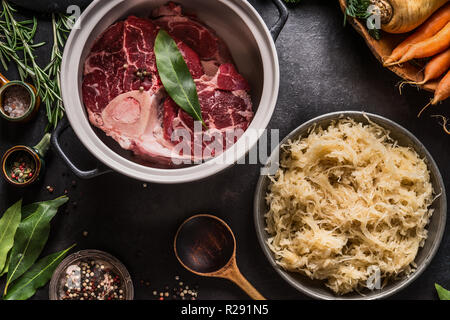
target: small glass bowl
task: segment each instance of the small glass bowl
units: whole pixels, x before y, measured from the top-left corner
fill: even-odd
[[[9,81],[0,88],[0,116],[7,120],[11,122],[17,122],[21,123],[26,122],[32,119],[37,113],[39,109],[40,105],[40,99],[34,86],[21,81]],[[12,117],[8,115],[5,111],[3,107],[3,95],[6,90],[13,86],[20,86],[24,88],[28,93],[30,97],[30,104],[26,112],[22,116],[18,117]]]
[[[0,174],[11,184],[18,187],[25,187],[30,185],[34,183],[39,180],[43,173],[45,169],[45,162],[44,157],[49,148],[50,144],[50,139],[51,135],[47,133],[36,146],[32,147],[21,145],[15,146],[6,151],[1,159],[0,166]],[[12,178],[11,174],[11,170],[15,159],[20,153],[29,158],[30,162],[33,162],[34,168],[33,177],[25,182],[19,182]]]
[[[37,153],[31,148],[27,146],[19,145],[21,146],[16,146],[8,150],[4,155],[2,159],[1,164],[2,174],[7,181],[11,184],[15,186],[24,187],[34,183],[39,177],[42,171],[43,166],[43,162]],[[32,161],[34,165],[34,169],[32,178],[26,181],[21,183],[13,179],[10,174],[11,169],[13,165],[14,159],[21,154],[23,154],[23,156],[28,157],[30,161]]]
[[[66,275],[66,271],[69,266],[85,261],[92,261],[100,262],[111,268],[113,272],[117,274],[122,280],[122,288],[124,291],[124,300],[134,300],[134,286],[130,274],[122,263],[117,259],[111,255],[105,252],[97,250],[82,250],[72,254],[65,258],[59,265],[55,271],[50,282],[49,295],[50,300],[62,300],[61,298],[64,291],[64,287]]]

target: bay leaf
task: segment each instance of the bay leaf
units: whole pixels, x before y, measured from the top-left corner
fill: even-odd
[[[436,289],[438,293],[440,300],[450,300],[450,291],[445,289],[441,286],[437,284],[435,284]]]
[[[26,205],[25,204],[22,208],[22,220],[23,220],[30,216],[30,215],[34,213],[38,210],[39,206],[39,202],[38,202],[30,204]]]
[[[47,241],[50,230],[50,222],[57,212],[58,208],[68,201],[68,197],[61,197],[54,200],[46,201],[37,204],[36,211],[23,220],[19,225],[14,240],[14,245],[11,252],[10,262],[8,268],[8,273],[4,293],[6,296],[9,285],[23,274],[32,266],[39,256],[43,249]]]
[[[52,254],[41,259],[37,262],[31,268],[12,284],[7,294],[4,298],[4,300],[25,300],[33,296],[36,292],[36,290],[44,286],[51,278],[55,270],[67,254],[75,245],[74,245],[63,251]]]
[[[3,271],[5,267],[5,263],[7,260],[8,254],[13,246],[16,232],[21,220],[21,215],[22,199],[8,209],[4,214],[0,220],[0,271]]]
[[[8,270],[10,258],[10,254],[8,254],[8,256],[6,260],[5,265],[3,269],[0,273],[0,277],[1,277],[9,272],[8,271]]]
[[[165,89],[174,102],[196,120],[201,121],[204,126],[206,126],[202,118],[201,109],[196,86],[188,67],[176,43],[166,31],[161,29],[156,38],[154,48],[158,72]]]

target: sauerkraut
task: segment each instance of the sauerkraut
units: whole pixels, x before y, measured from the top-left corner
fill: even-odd
[[[279,170],[272,178],[266,199],[269,210],[266,215],[267,230],[269,234],[268,245],[275,255],[277,263],[286,270],[301,273],[313,279],[325,280],[325,284],[333,291],[340,295],[366,288],[369,280],[374,274],[374,270],[378,270],[382,285],[391,279],[406,276],[414,271],[414,259],[427,237],[426,227],[432,214],[433,191],[427,165],[412,148],[399,146],[389,136],[389,132],[369,120],[369,124],[363,124],[350,119],[340,119],[326,128],[312,128],[307,137],[293,141],[282,147]]]

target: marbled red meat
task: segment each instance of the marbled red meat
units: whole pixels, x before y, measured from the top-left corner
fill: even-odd
[[[154,20],[132,16],[109,27],[95,42],[85,62],[82,88],[84,101],[91,123],[101,129],[119,143],[122,148],[133,151],[137,156],[150,160],[161,162],[167,162],[174,158],[204,160],[221,152],[231,144],[226,145],[227,139],[234,143],[237,139],[248,127],[253,117],[252,105],[247,81],[238,73],[222,40],[213,31],[191,16],[183,16],[180,6],[170,3],[153,12],[159,16]],[[160,28],[165,28],[174,39],[188,66],[196,84],[203,117],[207,128],[201,128],[200,132],[194,133],[194,119],[177,106],[165,91],[158,74],[154,50],[154,42]],[[190,148],[189,152],[177,150],[177,145],[182,139],[173,134],[183,129],[191,135]],[[201,134],[200,154],[194,152],[195,136]],[[143,78],[137,77],[136,71],[147,71],[147,76]],[[224,144],[219,148],[213,143],[215,138]],[[235,132],[234,136],[228,132]]]
[[[200,103],[202,107],[202,117],[206,125],[209,129],[206,135],[220,132],[221,138],[220,145],[222,146],[220,151],[229,147],[240,137],[247,128],[253,116],[252,105],[250,97],[246,91],[248,85],[244,78],[238,74],[233,65],[227,64],[220,67],[216,75],[212,77],[205,75],[199,79],[195,79]],[[167,99],[164,104],[164,135],[165,139],[170,140],[175,129],[185,129],[190,133],[192,146],[194,143],[194,122],[193,118],[175,104],[172,99]],[[211,142],[208,138],[204,138],[202,145],[203,149],[207,149]],[[211,150],[211,156],[215,156],[218,150]],[[230,75],[235,75],[234,79],[229,79]],[[227,139],[227,133],[232,140]],[[214,138],[218,138],[217,134]]]
[[[218,37],[214,30],[210,28],[197,19],[194,15],[183,15],[181,6],[173,2],[170,2],[166,5],[153,10],[152,16],[155,18],[154,23],[167,31],[172,35],[180,39],[194,50],[199,56],[205,68],[206,73],[211,76],[215,74],[218,67],[222,64],[232,62],[232,58],[227,46],[222,39]]]

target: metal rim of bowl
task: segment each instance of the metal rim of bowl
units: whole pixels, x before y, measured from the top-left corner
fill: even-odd
[[[70,123],[77,136],[84,146],[102,163],[120,173],[130,177],[148,182],[162,183],[166,184],[183,183],[200,180],[216,174],[231,166],[246,155],[249,150],[256,144],[258,139],[263,134],[261,128],[266,128],[273,114],[278,96],[280,79],[278,55],[271,34],[263,20],[254,7],[246,1],[234,0],[219,0],[219,2],[226,5],[247,24],[252,31],[263,59],[264,75],[265,79],[261,100],[249,129],[256,129],[258,137],[255,137],[246,131],[242,137],[231,147],[219,156],[199,165],[178,169],[159,169],[144,166],[123,158],[103,143],[95,133],[86,116],[80,93],[72,88],[79,88],[79,79],[74,76],[73,63],[79,63],[84,44],[80,45],[81,41],[85,41],[100,20],[124,1],[120,0],[94,2],[85,10],[79,20],[84,24],[82,28],[72,30],[65,47],[61,72],[62,94],[63,100],[66,105],[66,113]]]
[[[61,277],[69,265],[75,262],[79,261],[83,259],[96,259],[103,260],[111,264],[119,273],[122,278],[124,283],[125,293],[125,300],[134,300],[134,288],[132,280],[130,275],[128,271],[124,265],[116,258],[110,254],[103,251],[97,250],[90,249],[86,250],[82,250],[74,253],[66,257],[58,266],[54,272],[51,279],[49,287],[49,300],[59,300],[59,284]]]
[[[268,236],[265,230],[266,225],[264,217],[266,207],[260,205],[261,201],[261,196],[266,194],[267,191],[264,185],[269,176],[263,175],[260,176],[255,190],[254,201],[254,223],[257,235],[258,241],[265,256],[277,273],[290,285],[294,288],[312,298],[326,300],[334,299],[339,300],[372,300],[386,298],[400,291],[409,285],[421,275],[431,262],[438,250],[444,234],[446,224],[447,208],[447,200],[445,186],[442,176],[436,163],[430,153],[425,147],[410,131],[393,121],[382,116],[360,111],[341,111],[329,113],[319,116],[304,123],[288,134],[279,144],[272,153],[265,165],[268,166],[276,153],[290,139],[297,139],[316,123],[322,121],[330,121],[348,117],[350,118],[355,117],[367,116],[370,120],[384,127],[383,123],[387,124],[405,136],[410,141],[416,152],[420,151],[424,155],[429,171],[435,174],[436,178],[436,184],[441,190],[441,195],[439,198],[441,205],[437,233],[432,245],[424,260],[411,275],[400,280],[393,287],[388,290],[381,289],[379,292],[367,296],[363,295],[350,297],[342,296],[329,296],[319,293],[312,289],[306,287],[297,280],[292,277],[293,272],[286,271],[279,266],[276,262],[272,252],[266,243]],[[428,226],[436,215],[435,210]],[[307,278],[306,276],[299,273],[295,275]]]

